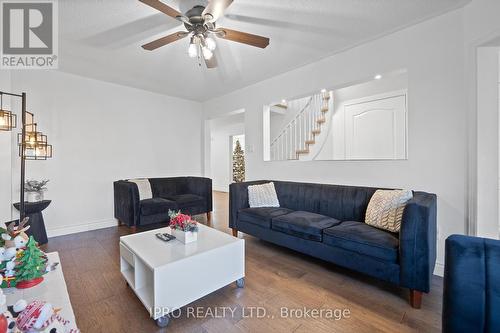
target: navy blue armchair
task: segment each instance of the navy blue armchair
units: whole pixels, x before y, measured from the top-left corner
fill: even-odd
[[[446,241],[444,285],[442,321],[443,332],[447,333],[468,332],[482,332],[487,333],[500,332],[500,241],[489,239],[459,235],[452,235]]]
[[[196,177],[172,177],[170,178],[149,178],[151,186],[153,198],[149,199],[140,200],[138,188],[135,183],[124,180],[114,181],[114,214],[119,223],[127,225],[134,228],[138,226],[142,226],[155,223],[169,222],[168,210],[179,210],[186,214],[194,215],[206,213],[208,222],[211,223],[212,201],[212,182],[210,178]]]
[[[437,199],[435,194],[413,191],[413,197],[407,204],[404,210],[400,233],[394,233],[372,227],[364,222],[367,206],[377,188],[274,181],[276,190],[281,207],[248,208],[248,185],[270,182],[263,180],[253,182],[235,183],[230,185],[230,212],[229,225],[235,235],[240,231],[262,239],[339,265],[409,289],[411,306],[420,308],[422,293],[430,292],[430,286],[436,258],[436,231]]]

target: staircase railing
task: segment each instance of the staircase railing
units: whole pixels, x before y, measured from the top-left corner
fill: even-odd
[[[271,160],[297,160],[300,154],[307,154],[309,151],[309,146],[315,143],[315,138],[321,131],[321,125],[326,122],[325,114],[328,110],[328,103],[329,93],[322,93],[311,96],[304,107],[299,111],[289,123],[285,125],[281,131],[271,143]],[[288,106],[287,112],[293,112],[293,101]]]

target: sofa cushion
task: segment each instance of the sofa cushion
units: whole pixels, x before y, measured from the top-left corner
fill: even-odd
[[[169,200],[175,201],[179,209],[181,209],[187,207],[196,206],[200,206],[205,204],[205,198],[202,197],[197,195],[191,194],[182,194],[178,195],[172,195],[167,197],[168,201]]]
[[[412,190],[377,190],[371,198],[366,211],[365,223],[374,227],[393,232],[399,232],[403,214],[406,204],[413,196]]]
[[[268,228],[272,227],[271,226],[271,219],[280,216],[287,214],[292,212],[292,210],[286,208],[280,207],[260,207],[256,208],[246,208],[239,210],[238,214],[239,220],[249,223]]]
[[[332,246],[338,247],[365,255],[370,256],[392,263],[397,262],[399,241],[395,234],[372,227],[362,222],[349,221],[345,221],[336,226],[331,227],[323,230],[323,243]]]
[[[150,199],[141,200],[140,203],[141,211],[141,215],[146,216],[160,214],[168,214],[168,211],[171,210],[177,209],[177,204],[173,201],[161,198],[154,198]]]
[[[310,240],[318,241],[322,241],[322,230],[339,224],[341,222],[331,217],[304,211],[295,211],[288,214],[273,218],[271,228],[274,230],[298,237]]]
[[[186,178],[184,177],[174,177],[170,178],[149,178],[151,185],[152,189],[153,197],[157,197],[166,198],[171,195],[184,194],[189,192],[180,192],[185,188]]]
[[[273,182],[264,184],[254,185],[248,186],[248,191],[249,205],[251,208],[266,207],[280,207],[279,201],[277,195]]]

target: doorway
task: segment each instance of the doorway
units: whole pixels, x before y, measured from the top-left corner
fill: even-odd
[[[212,119],[206,121],[206,139],[209,143],[206,147],[205,174],[212,179],[213,191],[229,192],[229,184],[235,181],[232,179],[236,176],[240,179],[244,176],[245,154],[244,156],[245,144],[245,129],[244,110],[240,110],[218,118]],[[238,141],[241,149],[234,157],[236,146]]]

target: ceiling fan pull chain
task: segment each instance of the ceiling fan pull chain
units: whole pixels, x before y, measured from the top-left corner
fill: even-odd
[[[198,48],[198,64],[200,68],[202,64],[201,62],[202,52],[200,44],[199,43],[197,44]]]

